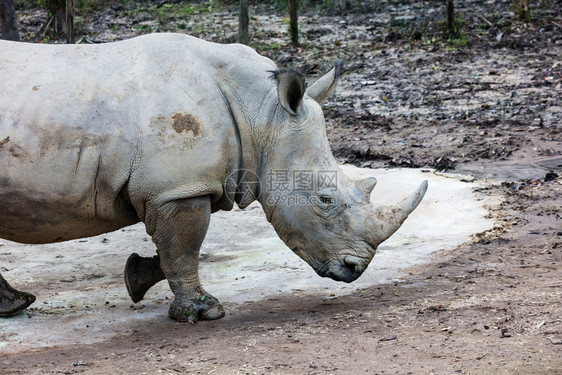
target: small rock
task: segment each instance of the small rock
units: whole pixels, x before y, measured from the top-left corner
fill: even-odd
[[[394,335],[392,336],[391,336],[379,339],[379,342],[383,342],[396,340],[398,336]]]
[[[518,191],[522,188],[522,184],[514,182],[502,182],[502,186],[504,186],[508,188],[509,190],[513,192]]]
[[[454,169],[457,162],[456,160],[445,156],[441,157],[439,157],[433,160],[433,167],[438,170],[440,171]]]
[[[509,333],[507,328],[505,328],[501,329],[501,331],[502,337],[509,338],[507,337],[512,337],[511,333]]]
[[[551,343],[554,345],[562,345],[562,339],[553,339],[552,338]]]
[[[559,177],[558,176],[556,173],[552,172],[547,172],[545,176],[544,181],[547,182],[555,180]]]

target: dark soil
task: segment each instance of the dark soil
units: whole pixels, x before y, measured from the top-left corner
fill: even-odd
[[[186,325],[164,320],[159,327],[143,326],[126,336],[98,344],[0,356],[0,374],[108,373],[289,374],[407,374],[434,373],[562,374],[562,134],[562,21],[560,0],[531,2],[533,19],[529,24],[517,20],[508,1],[456,1],[463,36],[455,41],[445,41],[442,17],[444,10],[443,1],[379,1],[371,5],[360,3],[347,11],[315,10],[301,16],[301,48],[289,47],[284,15],[269,5],[251,6],[253,46],[282,65],[299,67],[313,79],[331,66],[336,58],[345,58],[348,68],[337,93],[325,106],[328,134],[334,154],[340,161],[368,167],[425,167],[501,182],[481,192],[501,195],[505,201],[490,214],[498,222],[496,229],[476,236],[473,241],[442,253],[430,265],[413,268],[403,282],[375,286],[339,299],[291,297],[242,305],[223,320]],[[193,14],[188,19],[168,17],[166,24],[154,19],[154,12],[140,10],[142,3],[125,6],[112,5],[78,19],[83,26],[76,39],[85,42],[115,40],[145,32],[178,30],[221,43],[235,41],[237,16],[233,5]],[[20,34],[31,41],[43,38],[39,30],[47,15],[40,9],[19,9]]]

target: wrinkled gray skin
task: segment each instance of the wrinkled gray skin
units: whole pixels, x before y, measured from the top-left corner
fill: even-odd
[[[152,268],[154,280],[166,278],[175,297],[168,315],[180,321],[221,318],[225,313],[218,301],[201,287],[198,274],[199,250],[205,236],[212,211],[232,209],[234,200],[243,209],[259,196],[259,202],[282,240],[321,275],[350,283],[364,272],[379,244],[391,235],[422,199],[427,182],[397,207],[375,207],[368,202],[375,179],[352,182],[339,170],[328,145],[320,103],[332,92],[341,69],[339,65],[306,91],[303,78],[294,72],[278,71],[274,63],[242,45],[218,45],[180,34],[154,34],[120,42],[98,45],[37,45],[0,41],[0,237],[17,242],[35,244],[64,241],[108,232],[142,221],[156,245],[159,256],[153,263],[127,265],[129,291],[137,286],[133,266],[142,274]],[[275,203],[272,191],[247,179],[254,174],[265,181],[270,170],[338,171],[336,188],[297,193],[315,204],[291,206]],[[33,296],[13,290],[6,282],[0,285],[3,315],[10,315],[32,303]],[[21,293],[19,300],[8,296]]]

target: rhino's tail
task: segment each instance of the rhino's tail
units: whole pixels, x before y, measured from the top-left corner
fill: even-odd
[[[7,281],[0,275],[0,317],[7,317],[12,316],[20,312],[25,309],[30,305],[36,300],[35,296],[29,293],[19,291],[11,287]]]

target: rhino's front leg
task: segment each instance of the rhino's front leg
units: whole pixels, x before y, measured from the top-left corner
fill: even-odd
[[[182,200],[171,201],[155,209],[154,215],[147,224],[148,229],[153,228],[152,238],[156,245],[160,258],[160,266],[175,296],[169,310],[169,317],[184,322],[195,322],[199,319],[209,320],[222,318],[224,314],[224,309],[217,299],[205,291],[201,286],[198,273],[199,263],[199,251],[207,231],[211,212],[211,204],[210,197],[201,197]]]

